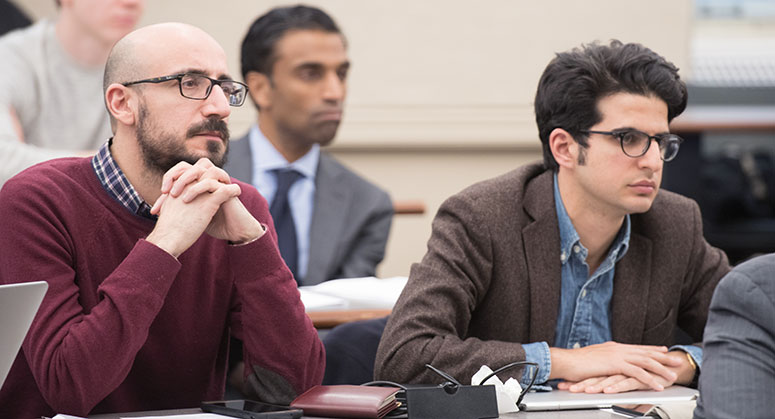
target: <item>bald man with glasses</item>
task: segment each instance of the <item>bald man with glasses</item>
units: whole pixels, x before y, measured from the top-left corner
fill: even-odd
[[[253,399],[285,404],[323,379],[324,350],[300,300],[294,278],[281,257],[267,204],[254,188],[231,178],[222,168],[229,141],[228,120],[232,107],[243,105],[248,88],[229,77],[224,50],[205,32],[189,25],[170,23],[145,27],[127,35],[112,50],[105,70],[104,93],[114,135],[93,158],[64,158],[43,163],[12,178],[0,192],[0,249],[5,261],[0,267],[0,282],[46,280],[50,288],[0,394],[2,417],[40,417],[63,413],[85,416],[92,414],[198,406],[201,401],[222,399],[227,365],[228,344],[231,334],[244,341],[245,393]]]

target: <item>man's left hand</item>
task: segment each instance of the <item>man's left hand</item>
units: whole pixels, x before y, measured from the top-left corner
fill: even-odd
[[[568,390],[572,392],[599,393],[619,393],[637,390],[650,390],[651,387],[634,378],[619,374],[610,376],[594,377],[577,382],[562,381],[558,385],[558,389],[563,390]],[[689,363],[685,352],[677,350],[668,352],[669,356],[681,361],[681,364],[677,367],[666,366],[671,370],[675,372],[678,378],[674,381],[668,380],[661,376],[651,374],[662,386],[666,388],[674,384],[679,384],[688,385],[693,379],[694,370]]]

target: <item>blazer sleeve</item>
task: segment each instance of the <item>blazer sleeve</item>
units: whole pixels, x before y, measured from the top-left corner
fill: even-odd
[[[422,261],[412,267],[408,282],[391,315],[379,346],[375,366],[375,379],[406,383],[439,383],[440,378],[423,366],[429,363],[461,380],[468,380],[481,365],[501,365],[526,359],[522,344],[496,340],[486,340],[468,336],[473,313],[489,290],[493,267],[493,253],[490,227],[477,210],[476,200],[458,195],[449,199],[441,206],[434,221],[427,252]]]
[[[376,275],[376,267],[384,258],[386,245],[394,213],[392,201],[387,193],[377,190],[375,203],[354,240],[350,245],[350,249],[335,276],[341,278],[350,278]]]
[[[691,200],[691,222],[692,230],[690,234],[692,238],[691,251],[689,257],[688,276],[684,282],[681,297],[678,320],[678,325],[698,343],[702,340],[702,334],[707,320],[708,310],[713,293],[718,283],[730,270],[728,260],[724,252],[710,245],[704,238],[701,214],[697,203]]]
[[[713,296],[707,326],[705,330],[704,359],[699,385],[700,395],[694,417],[698,419],[709,418],[756,418],[771,417],[773,413],[771,402],[775,397],[775,310],[775,256],[769,255],[754,260],[738,267],[722,280]]]

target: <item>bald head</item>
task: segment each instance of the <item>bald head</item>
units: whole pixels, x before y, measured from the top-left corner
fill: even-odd
[[[223,66],[225,72],[226,62],[225,53],[220,45],[206,32],[194,26],[182,23],[161,23],[140,28],[126,35],[113,46],[106,63],[103,84],[104,94],[110,85],[173,74],[186,70],[206,68],[209,63],[216,63]],[[116,124],[111,114],[111,125]]]
[[[118,41],[113,47],[110,53],[106,64],[103,85],[105,91],[110,84],[127,82],[141,78],[154,77],[159,76],[145,74],[156,64],[160,64],[165,61],[169,64],[169,59],[177,53],[184,52],[183,56],[192,50],[210,49],[214,51],[220,52],[221,57],[211,57],[214,59],[222,57],[225,61],[225,54],[220,46],[209,34],[194,26],[181,23],[161,23],[140,28],[130,33]]]

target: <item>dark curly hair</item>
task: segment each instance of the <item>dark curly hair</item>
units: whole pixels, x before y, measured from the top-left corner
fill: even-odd
[[[536,120],[543,149],[544,166],[556,171],[558,167],[549,147],[549,137],[554,128],[561,128],[569,132],[582,147],[588,147],[587,137],[580,133],[601,121],[603,116],[599,112],[597,105],[599,100],[616,93],[630,93],[648,96],[653,95],[663,100],[668,106],[668,122],[683,112],[687,103],[687,87],[680,78],[676,66],[646,47],[635,43],[624,44],[614,39],[609,45],[602,45],[596,42],[557,54],[544,71],[539,82],[534,104]]]

